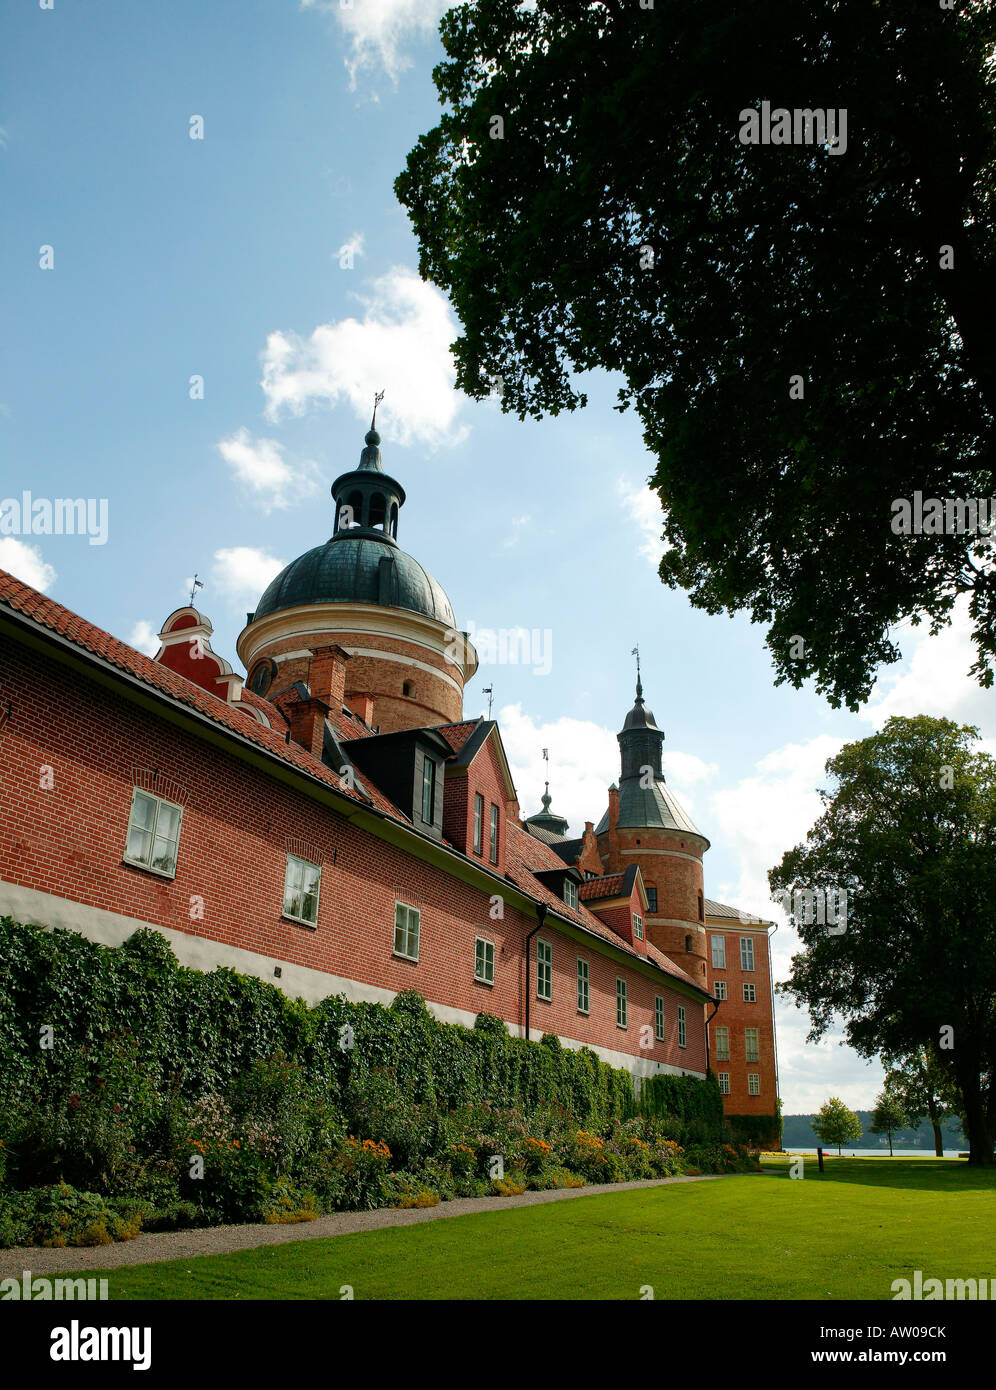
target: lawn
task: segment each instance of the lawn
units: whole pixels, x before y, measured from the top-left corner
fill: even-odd
[[[891,1299],[891,1282],[920,1268],[926,1278],[996,1277],[991,1258],[996,1216],[996,1173],[945,1160],[828,1159],[820,1176],[815,1157],[806,1159],[804,1180],[790,1179],[788,1161],[766,1162],[764,1174],[608,1194],[324,1239],[93,1273],[109,1276],[111,1299],[339,1299],[346,1284],[356,1299],[638,1299],[649,1284],[656,1299]]]

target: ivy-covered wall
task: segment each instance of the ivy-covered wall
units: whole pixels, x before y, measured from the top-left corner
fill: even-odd
[[[636,1109],[630,1072],[604,1064],[591,1050],[569,1051],[553,1036],[537,1043],[511,1037],[500,1020],[481,1014],[474,1030],[434,1020],[418,996],[400,995],[390,1007],[329,997],[313,1007],[289,999],[273,985],[222,968],[206,974],[179,965],[166,940],[154,931],[139,931],[120,947],[105,947],[72,932],[53,931],[0,918],[0,1104],[40,1096],[91,1060],[94,1070],[105,1064],[111,1044],[141,1072],[143,1085],[191,1099],[227,1088],[257,1060],[279,1053],[294,1060],[333,1103],[342,1097],[357,1069],[389,1068],[414,1104],[432,1103],[443,1111],[472,1101],[530,1109],[545,1102],[559,1102],[583,1125],[601,1125],[632,1115]],[[721,1102],[715,1082],[660,1075],[645,1083],[639,1108],[693,1122],[703,1137],[721,1132]]]

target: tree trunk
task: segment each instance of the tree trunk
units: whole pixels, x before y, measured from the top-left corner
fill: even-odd
[[[888,1137],[890,1152],[890,1158],[894,1156],[893,1153],[893,1148],[892,1133],[890,1130],[888,1133]]]
[[[969,1145],[969,1165],[992,1166],[994,1162],[993,1149],[993,1137],[977,1073],[970,1068],[966,1068],[961,1080],[961,1087],[965,1110],[965,1123]]]
[[[936,1157],[943,1157],[943,1142],[936,1104],[932,1092],[928,1097],[928,1116],[933,1132]]]

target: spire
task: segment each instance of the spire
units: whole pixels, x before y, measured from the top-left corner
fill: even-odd
[[[381,438],[376,429],[376,410],[384,395],[382,390],[375,394],[371,426],[365,436],[365,445],[357,467],[337,478],[331,488],[335,504],[335,519],[332,539],[353,539],[374,538],[395,546],[397,535],[398,513],[405,500],[404,487],[383,471],[379,446]]]
[[[383,472],[379,447],[381,439],[376,429],[376,413],[377,407],[384,397],[384,390],[375,393],[373,411],[370,429],[365,436],[365,447],[361,454],[359,469],[363,471]]]
[[[567,819],[552,812],[550,808],[552,799],[549,790],[549,780],[545,780],[545,793],[541,798],[543,810],[528,818],[525,822],[525,826],[535,826],[561,837],[565,837],[570,824]],[[549,749],[543,748],[542,753],[544,762],[549,766]]]
[[[643,704],[643,692],[641,680],[640,661],[639,647],[638,643],[630,653],[636,657],[636,669],[637,673],[636,686],[636,698],[637,704]]]

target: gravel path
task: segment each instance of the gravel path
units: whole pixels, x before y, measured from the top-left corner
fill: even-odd
[[[142,1234],[132,1241],[102,1246],[70,1248],[19,1247],[0,1250],[0,1278],[21,1277],[25,1269],[36,1275],[66,1274],[85,1269],[109,1269],[239,1250],[411,1224],[471,1214],[671,1184],[717,1180],[720,1175],[703,1175],[587,1186],[582,1188],[527,1192],[517,1196],[456,1199],[431,1208],[417,1209],[388,1208],[356,1213],[335,1213],[305,1223],[233,1225],[171,1232]]]

